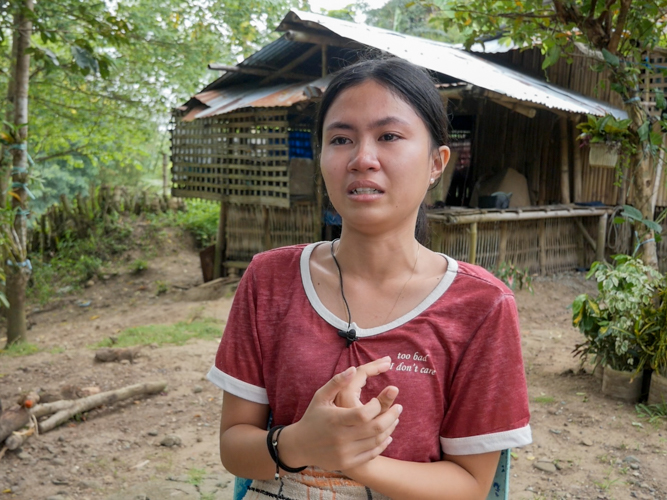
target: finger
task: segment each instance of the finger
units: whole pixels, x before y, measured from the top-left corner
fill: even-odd
[[[388,427],[378,434],[367,438],[358,440],[353,443],[351,451],[357,459],[360,457],[370,459],[382,453],[391,442],[392,440],[391,436],[399,424],[399,420],[395,419]]]
[[[399,391],[397,387],[393,386],[386,386],[380,393],[377,397],[381,407],[380,413],[385,413],[394,403],[398,395]]]
[[[318,400],[324,402],[328,402],[333,403],[338,393],[350,384],[350,383],[354,378],[356,371],[356,367],[350,367],[342,372],[337,374],[329,380],[326,384],[316,391],[313,400]]]
[[[357,367],[357,370],[362,371],[367,377],[376,376],[389,370],[391,365],[391,357],[387,356],[373,361]]]

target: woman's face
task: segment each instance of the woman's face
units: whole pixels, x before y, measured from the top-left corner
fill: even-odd
[[[345,90],[335,98],[324,119],[321,159],[321,169],[331,202],[345,222],[346,227],[355,227],[365,232],[376,234],[404,227],[413,231],[418,210],[432,179],[436,179],[441,175],[449,157],[449,149],[445,146],[434,149],[427,127],[411,106],[383,86],[371,80]]]

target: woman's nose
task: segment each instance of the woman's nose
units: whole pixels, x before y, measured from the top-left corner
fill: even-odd
[[[376,170],[380,168],[380,164],[377,155],[377,150],[373,141],[360,141],[354,155],[351,159],[348,165],[348,169],[352,171],[357,171]]]

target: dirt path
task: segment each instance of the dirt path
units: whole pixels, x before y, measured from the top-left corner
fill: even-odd
[[[148,271],[138,277],[125,272],[82,291],[79,295],[58,299],[56,310],[31,313],[30,341],[39,345],[41,352],[20,358],[0,357],[0,398],[7,407],[20,391],[39,387],[55,393],[65,386],[98,386],[104,391],[147,380],[166,380],[169,386],[164,394],[91,411],[82,418],[37,438],[31,438],[19,453],[9,452],[0,461],[0,499],[53,500],[78,499],[231,499],[231,477],[221,467],[216,446],[221,393],[204,379],[218,344],[213,340],[193,340],[182,346],[145,347],[135,363],[94,364],[91,344],[114,335],[130,326],[214,318],[224,322],[232,300],[228,297],[198,297],[211,299],[192,301],[193,293],[180,291],[201,283],[198,256],[186,243],[174,253],[151,260]],[[639,417],[633,406],[607,399],[600,394],[600,383],[591,375],[579,373],[579,364],[569,354],[580,336],[570,325],[567,306],[575,295],[593,288],[578,275],[536,280],[534,296],[527,292],[517,293],[531,403],[534,445],[516,451],[512,462],[511,499],[667,499],[667,424],[663,421],[656,426]],[[156,297],[156,281],[170,283],[170,292]],[[168,438],[181,444],[168,446]],[[92,301],[88,308],[76,305]]]

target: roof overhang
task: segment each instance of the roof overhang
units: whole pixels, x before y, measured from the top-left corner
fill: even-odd
[[[513,100],[530,103],[535,107],[545,108],[557,112],[603,116],[609,114],[619,118],[627,118],[626,112],[607,103],[590,98],[486,60],[476,55],[449,44],[411,36],[379,28],[345,21],[324,16],[295,10],[288,13],[278,28],[279,31],[293,30],[299,25],[309,30],[318,31],[327,31],[339,36],[408,60],[415,64],[448,76]]]

